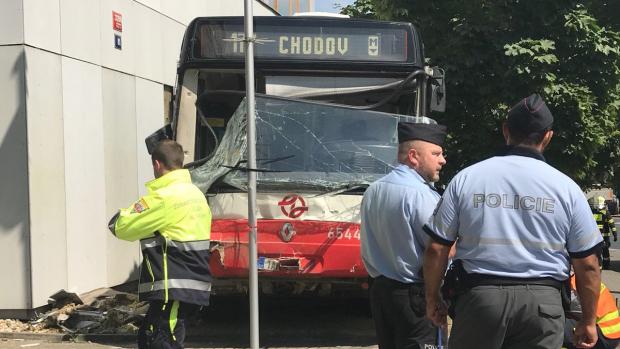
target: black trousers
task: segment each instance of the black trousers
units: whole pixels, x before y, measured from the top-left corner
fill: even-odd
[[[185,338],[185,324],[186,318],[198,307],[195,305],[171,300],[166,304],[162,301],[150,301],[148,310],[144,320],[138,331],[138,349],[182,349]]]
[[[437,328],[425,317],[426,305],[423,284],[405,284],[383,277],[379,277],[372,280],[370,288],[370,303],[380,349],[407,349],[436,348],[437,338]]]
[[[603,238],[604,244],[603,242],[602,253],[602,265],[603,269],[609,269],[610,263],[610,254],[609,250],[610,244],[610,237],[608,236],[604,236]]]
[[[492,286],[476,286],[459,294],[456,300],[455,313],[449,344],[450,349],[556,349],[561,348],[564,323],[564,313],[560,291],[554,287],[538,285],[518,285]]]

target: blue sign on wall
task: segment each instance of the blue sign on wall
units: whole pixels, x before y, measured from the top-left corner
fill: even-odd
[[[114,34],[114,47],[117,49],[122,50],[122,40],[121,35],[117,34]]]

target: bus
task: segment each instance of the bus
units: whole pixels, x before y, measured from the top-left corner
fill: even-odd
[[[395,167],[397,147],[397,125],[399,121],[434,123],[428,114],[445,109],[444,70],[426,65],[420,34],[412,24],[358,19],[309,17],[255,17],[256,156],[257,168],[247,169],[244,29],[242,17],[207,17],[194,19],[187,28],[182,45],[174,97],[171,123],[146,139],[149,149],[161,138],[173,138],[183,146],[193,182],[205,192],[213,215],[211,238],[211,270],[214,277],[213,293],[246,292],[248,272],[248,221],[247,171],[257,171],[257,242],[260,291],[265,294],[326,295],[364,293],[368,286],[368,277],[360,253],[360,204],[365,188]]]

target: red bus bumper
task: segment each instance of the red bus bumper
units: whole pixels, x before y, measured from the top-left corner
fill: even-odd
[[[349,279],[364,279],[368,276],[360,257],[360,237],[359,224],[345,222],[301,221],[265,219],[257,222],[257,244],[259,273],[265,277],[300,281],[311,278],[321,278],[345,281]],[[249,227],[246,219],[231,220],[225,219],[215,219],[212,223],[211,237],[212,253],[210,265],[213,276],[220,279],[235,278],[247,278],[249,261],[248,237]]]

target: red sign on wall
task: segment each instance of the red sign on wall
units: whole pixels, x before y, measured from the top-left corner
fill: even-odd
[[[122,32],[122,16],[120,13],[113,11],[112,10],[113,24],[113,28],[115,31]]]

